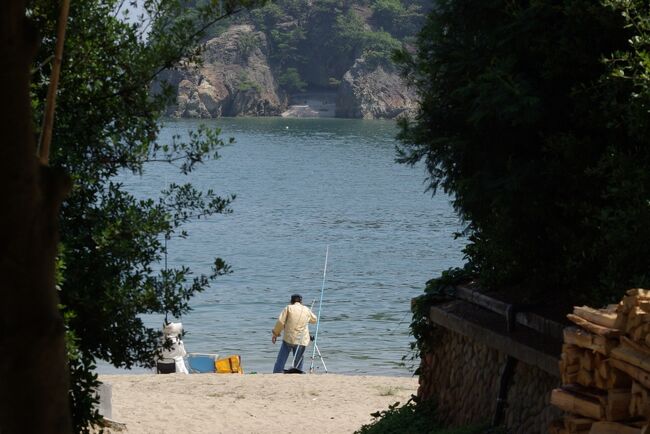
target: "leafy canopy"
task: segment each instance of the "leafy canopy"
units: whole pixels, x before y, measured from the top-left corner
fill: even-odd
[[[399,59],[419,95],[422,105],[415,121],[403,121],[398,161],[410,164],[423,160],[429,172],[429,188],[453,194],[454,207],[467,224],[467,269],[485,285],[500,290],[524,288],[523,299],[536,300],[552,297],[590,298],[591,303],[619,297],[621,288],[650,285],[650,148],[648,141],[650,91],[648,55],[650,6],[641,0],[619,1],[572,0],[568,1],[440,0],[431,12],[418,38],[416,55],[401,52]]]
[[[164,84],[159,92],[151,94],[152,82],[160,72],[177,64],[180,59],[198,60],[201,38],[212,23],[230,15],[243,6],[254,6],[257,2],[250,0],[215,2],[185,2],[177,0],[146,0],[134,13],[128,10],[137,3],[117,0],[79,0],[72,3],[68,22],[52,146],[51,165],[65,169],[72,177],[75,186],[61,208],[61,251],[58,269],[61,301],[68,328],[70,363],[72,377],[71,396],[77,432],[88,430],[87,422],[99,416],[91,406],[97,379],[91,370],[98,357],[118,367],[151,366],[161,343],[160,331],[144,326],[141,315],[155,313],[178,317],[190,310],[189,301],[194,294],[207,288],[211,280],[229,270],[224,261],[217,257],[210,275],[195,275],[185,266],[160,269],[167,238],[187,236],[182,225],[191,220],[229,212],[233,196],[220,197],[213,190],[199,191],[189,183],[167,185],[158,198],[137,199],[117,180],[123,172],[142,173],[145,169],[156,171],[162,163],[175,164],[181,173],[188,174],[201,162],[219,156],[218,151],[225,144],[217,131],[204,128],[189,133],[187,141],[176,137],[169,143],[159,143],[160,116],[171,95]],[[36,125],[40,124],[50,73],[59,2],[33,0],[28,10],[42,36],[40,49],[34,66],[32,96]]]

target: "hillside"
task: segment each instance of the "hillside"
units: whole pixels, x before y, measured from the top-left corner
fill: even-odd
[[[176,104],[167,109],[170,116],[209,118],[223,116],[328,116],[362,118],[394,118],[415,108],[414,93],[405,86],[391,60],[392,51],[412,43],[414,35],[423,23],[425,0],[279,0],[264,7],[241,14],[211,29],[206,39],[202,62],[169,73],[166,78],[176,92]]]

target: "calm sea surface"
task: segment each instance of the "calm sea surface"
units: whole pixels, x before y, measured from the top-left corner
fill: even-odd
[[[426,281],[448,267],[461,265],[463,241],[452,239],[460,225],[449,204],[449,197],[424,192],[424,167],[411,168],[394,163],[397,128],[393,122],[328,119],[230,118],[203,122],[221,128],[225,137],[234,137],[237,143],[222,150],[222,159],[205,163],[187,178],[165,164],[148,166],[143,177],[128,175],[121,179],[137,197],[156,197],[166,183],[188,181],[203,189],[211,188],[222,195],[237,193],[232,214],[216,216],[188,224],[189,238],[169,241],[169,265],[187,264],[197,273],[208,273],[214,257],[221,256],[232,266],[233,274],[220,278],[192,301],[193,311],[181,318],[186,334],[184,341],[188,352],[216,352],[221,355],[240,354],[246,372],[271,372],[279,344],[271,344],[271,328],[292,293],[301,293],[307,306],[320,297],[326,246],[330,245],[318,344],[329,372],[357,374],[410,375],[413,363],[401,361],[409,352],[409,299],[420,294]],[[196,128],[201,122],[190,120],[168,120],[162,132],[161,141]],[[148,325],[159,327],[162,317],[147,317]],[[324,372],[320,358],[315,359],[316,372]],[[100,364],[99,372],[111,372],[110,367]],[[309,347],[305,368],[309,367],[312,351]]]

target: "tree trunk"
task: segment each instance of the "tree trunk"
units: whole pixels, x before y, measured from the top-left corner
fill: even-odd
[[[29,92],[30,70],[38,42],[37,32],[25,17],[26,0],[1,0],[0,5],[0,101],[3,109],[0,115],[0,196],[3,205],[0,214],[0,349],[0,433],[68,433],[72,431],[68,395],[68,381],[63,322],[57,307],[58,301],[54,278],[57,237],[57,216],[60,203],[69,188],[69,181],[66,176],[40,164],[35,156],[36,148]]]

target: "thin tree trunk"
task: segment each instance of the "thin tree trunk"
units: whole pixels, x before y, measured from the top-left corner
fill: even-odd
[[[41,163],[48,166],[51,141],[54,122],[54,117],[59,77],[61,68],[64,44],[70,0],[61,0],[60,13],[57,28],[57,34],[55,52],[52,66],[51,77],[48,89],[46,102],[38,149],[38,156]]]
[[[0,213],[0,354],[0,433],[68,433],[72,431],[68,395],[68,380],[63,321],[57,309],[58,297],[55,289],[54,270],[57,240],[57,214],[60,203],[69,188],[69,181],[66,176],[40,164],[35,156],[36,147],[29,93],[30,70],[38,42],[37,34],[25,17],[26,0],[1,0],[0,5],[0,101],[3,109],[0,115],[0,197],[2,201]]]

